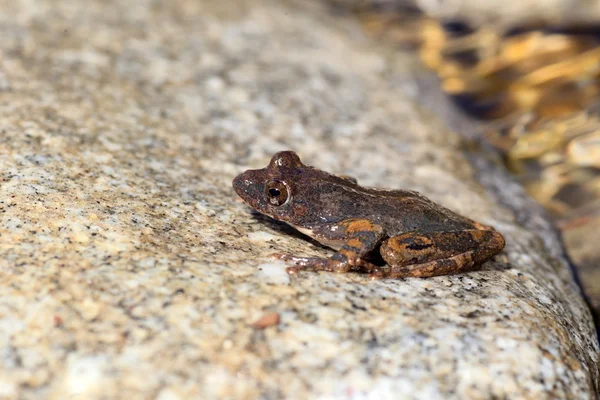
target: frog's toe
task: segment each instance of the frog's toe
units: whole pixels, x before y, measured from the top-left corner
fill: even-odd
[[[271,255],[271,258],[278,260],[282,260],[282,261],[295,264],[296,266],[306,268],[313,265],[317,263],[321,259],[310,257],[297,257],[293,255],[284,253],[275,253]]]

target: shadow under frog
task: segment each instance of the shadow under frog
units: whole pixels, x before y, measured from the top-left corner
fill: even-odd
[[[344,272],[354,271],[369,273],[371,278],[426,277],[471,271],[501,251],[506,243],[503,236],[492,228],[459,215],[413,191],[401,190],[385,190],[361,187],[351,178],[336,176],[303,164],[297,154],[291,151],[285,151],[275,154],[266,168],[246,171],[234,179],[233,186],[238,195],[255,210],[278,221],[284,222],[324,245],[338,250],[331,258],[307,257],[296,257],[285,253],[276,256],[295,264],[287,270],[293,274],[305,269]],[[379,266],[370,261],[377,250],[388,267]]]

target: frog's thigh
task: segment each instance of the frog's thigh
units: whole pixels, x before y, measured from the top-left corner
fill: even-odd
[[[380,270],[375,276],[390,277],[426,277],[467,271],[482,263],[496,254],[504,247],[504,239],[498,232],[487,230],[465,230],[459,231],[425,233],[411,232],[390,238],[381,245],[381,254],[383,258],[391,267],[386,270]]]

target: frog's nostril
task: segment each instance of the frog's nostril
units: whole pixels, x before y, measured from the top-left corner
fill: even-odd
[[[233,183],[233,187],[237,194],[243,198],[251,197],[253,195],[249,194],[252,192],[254,184],[253,185],[253,180],[248,178],[248,176],[244,174],[241,174],[234,178]]]

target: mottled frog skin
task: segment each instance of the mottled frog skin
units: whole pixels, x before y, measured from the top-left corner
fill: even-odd
[[[276,153],[266,168],[246,171],[234,179],[233,186],[238,195],[254,209],[270,217],[288,224],[323,244],[338,251],[330,258],[300,257],[284,254],[276,256],[294,264],[287,272],[296,273],[305,269],[344,272],[354,271],[368,273],[373,278],[429,277],[473,270],[502,250],[505,244],[503,236],[492,228],[459,215],[433,202],[414,191],[402,190],[383,190],[363,187],[351,178],[336,176],[303,164],[297,154],[291,151]],[[375,251],[379,252],[388,267],[377,266],[370,261]]]

